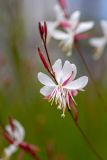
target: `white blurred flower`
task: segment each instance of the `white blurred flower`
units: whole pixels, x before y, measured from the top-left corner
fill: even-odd
[[[23,127],[18,121],[14,119],[13,121],[12,119],[13,126],[12,128],[11,124],[7,125],[5,129],[7,135],[9,140],[11,141],[11,145],[10,143],[9,147],[5,148],[4,151],[5,156],[9,158],[10,156],[11,158],[11,155],[17,151],[18,147],[18,146],[23,140],[25,135],[25,131]]]
[[[62,41],[60,42],[60,46],[61,46],[63,51],[69,56],[72,54],[72,49],[75,39],[77,39],[78,38],[78,34],[79,35],[79,39],[82,39],[83,35],[82,37],[83,32],[85,32],[93,28],[94,24],[94,22],[92,21],[84,22],[80,22],[80,11],[75,11],[70,17],[69,19],[65,19],[65,20],[64,22],[63,20],[63,24],[62,28],[64,31],[57,29],[53,29],[55,30],[51,31],[51,35],[54,39]],[[64,23],[65,21],[65,24]]]
[[[56,19],[55,21],[47,21],[48,31],[48,42],[50,40],[51,36],[51,34],[54,30],[55,29],[59,26],[60,22],[64,20],[65,18],[64,12],[63,11],[60,5],[57,3],[54,7],[54,8]]]
[[[66,115],[64,114],[67,106],[70,110],[72,106],[72,102],[74,102],[73,96],[76,96],[79,90],[82,91],[83,91],[83,88],[87,85],[88,81],[88,77],[84,76],[81,77],[75,80],[74,80],[76,76],[77,72],[77,69],[75,65],[70,63],[69,61],[65,61],[63,68],[62,66],[62,62],[59,58],[54,64],[52,67],[55,75],[56,83],[47,75],[43,73],[39,72],[38,75],[38,80],[44,85],[45,85],[42,89],[41,87],[40,93],[48,100],[52,103],[55,101],[55,102],[58,106],[58,108],[62,109],[63,113],[62,116]]]
[[[104,49],[107,43],[107,21],[103,20],[100,22],[100,24],[102,29],[103,35],[103,37],[95,38],[90,39],[89,43],[94,47],[95,47],[94,59],[97,60],[102,56]]]

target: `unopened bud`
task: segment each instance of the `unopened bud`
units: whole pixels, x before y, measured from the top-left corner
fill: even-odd
[[[38,47],[38,53],[41,60],[46,70],[47,69],[50,73],[49,68],[48,63],[47,63],[45,58],[40,49]]]

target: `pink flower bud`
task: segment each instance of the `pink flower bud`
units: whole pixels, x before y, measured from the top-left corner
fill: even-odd
[[[50,73],[48,64],[45,59],[45,58],[42,53],[40,49],[38,47],[38,53],[41,60],[46,70],[48,70],[48,73],[49,71]]]
[[[65,10],[67,8],[66,1],[67,0],[58,0],[59,3],[62,9]]]
[[[39,21],[38,26],[41,38],[42,39],[43,39],[44,31],[44,29],[40,22]]]
[[[38,26],[40,34],[42,40],[46,43],[47,35],[47,25],[45,21],[43,25],[39,22]]]
[[[10,137],[6,131],[3,133],[3,135],[4,137],[9,144],[13,144],[13,141]]]

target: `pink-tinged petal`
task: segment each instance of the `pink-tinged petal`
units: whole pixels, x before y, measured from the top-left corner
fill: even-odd
[[[64,40],[69,38],[69,34],[65,32],[58,30],[54,30],[51,34],[54,39],[59,40]]]
[[[90,37],[90,35],[86,33],[81,33],[83,34],[79,34],[75,35],[75,40],[80,41],[78,40],[89,39]]]
[[[40,89],[40,92],[42,95],[47,97],[48,96],[51,94],[55,87],[51,87],[45,86],[44,87]]]
[[[16,132],[18,132],[17,137],[18,135],[19,141],[23,141],[23,140],[25,136],[25,132],[24,127],[18,122],[20,121],[14,120],[14,124],[16,128]]]
[[[14,133],[10,125],[8,125],[6,126],[6,130],[11,138],[14,139],[15,137],[15,142],[19,143],[23,141],[25,135],[25,131],[23,127],[17,120],[13,120],[14,126],[15,128]]]
[[[60,83],[60,82],[62,75],[62,63],[61,59],[60,59],[56,60],[56,61],[52,67],[54,72],[55,72],[55,76],[58,83]]]
[[[59,27],[61,27],[63,29],[67,29],[71,28],[71,23],[70,25],[69,21],[65,20],[61,20],[59,23]]]
[[[75,90],[81,90],[82,89],[87,85],[88,81],[88,77],[84,76],[83,76],[79,78],[78,79],[68,83],[65,87],[66,89]]]
[[[38,75],[38,80],[43,84],[47,86],[55,86],[55,84],[49,76],[41,72],[39,72]]]
[[[94,24],[94,22],[92,21],[88,22],[81,22],[78,26],[76,30],[76,34],[77,34],[88,31],[89,30],[93,28]]]
[[[62,9],[59,4],[56,4],[54,8],[56,17],[58,21],[61,20],[63,20],[65,17],[64,13]]]
[[[59,3],[63,10],[66,10],[67,8],[66,0],[58,0]]]
[[[71,92],[72,96],[77,96],[78,92],[79,91],[75,90]]]
[[[67,80],[69,79],[69,80],[75,77],[74,77],[71,76],[75,76],[73,74],[76,72],[76,66],[75,65],[70,63],[69,61],[65,61],[64,65],[62,70],[62,83],[63,83]],[[70,78],[70,79],[69,78]]]
[[[72,64],[72,80],[74,80],[77,74],[77,68],[75,64]]]
[[[107,21],[103,20],[99,23],[101,23],[102,30],[105,37],[107,37]]]
[[[59,73],[62,69],[62,61],[63,60],[60,59],[56,60],[53,66],[52,65],[53,70],[55,73]]]
[[[80,17],[80,11],[76,10],[78,11],[73,12],[71,16],[70,17],[71,28],[74,29],[76,29],[74,28],[78,25]]]

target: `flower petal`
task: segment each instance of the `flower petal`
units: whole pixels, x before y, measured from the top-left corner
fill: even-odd
[[[12,154],[16,152],[18,148],[14,145],[10,145],[10,146],[4,149],[4,154],[5,152],[6,157],[9,157],[7,158],[11,157]]]
[[[7,125],[6,127],[6,130],[12,139],[16,138],[15,139],[15,142],[19,143],[23,141],[25,135],[25,131],[23,127],[18,121],[14,119],[13,122],[15,129],[14,133],[13,131],[10,126],[11,125]]]
[[[25,133],[24,127],[18,122],[20,121],[14,120],[14,124],[16,129],[16,132],[19,134],[17,134],[19,138],[19,141],[22,141],[24,139]]]
[[[57,3],[54,8],[57,20],[63,20],[65,16],[64,17],[64,13],[62,9],[58,3]]]
[[[89,44],[90,42],[90,46],[91,44],[94,48],[95,46],[95,51],[93,57],[96,61],[97,60],[102,56],[104,49],[105,46],[107,42],[106,43],[106,38],[104,37],[100,38],[94,38],[90,39]]]
[[[83,76],[81,77],[76,80],[69,82],[66,86],[67,89],[74,90],[81,90],[87,85],[88,81],[88,77],[87,76]]]
[[[54,72],[55,72],[56,79],[59,84],[62,76],[62,63],[61,59],[59,59],[57,60],[56,61],[52,67]]]
[[[49,22],[47,21],[48,34],[47,37],[47,43],[49,43],[52,37],[52,35],[53,31],[57,28],[58,24],[58,22],[57,21],[53,22]]]
[[[77,34],[88,31],[89,30],[93,28],[94,24],[94,22],[92,21],[88,22],[81,22],[78,26],[76,30],[76,34]]]
[[[107,37],[107,21],[103,20],[99,23],[101,23],[102,30],[105,37]]]
[[[40,92],[42,95],[47,97],[48,96],[51,94],[55,87],[51,87],[45,86],[41,88],[40,91]]]
[[[102,47],[104,44],[105,46],[106,40],[103,36],[102,38],[93,38],[89,40],[89,42],[92,46],[97,48],[98,47]]]
[[[38,75],[38,80],[43,84],[47,86],[55,86],[55,84],[49,76],[41,72],[39,72]]]
[[[58,23],[56,22],[51,22],[47,21],[46,24],[47,22],[47,26],[49,34],[51,34],[52,31],[53,33],[54,28],[55,30],[58,25]]]
[[[70,17],[70,22],[72,29],[76,29],[75,28],[78,24],[80,17],[80,11],[78,10],[74,12],[73,12]]]
[[[77,74],[77,68],[75,64],[72,64],[72,73],[73,71],[72,76],[72,80],[74,80]]]
[[[69,34],[65,32],[58,30],[54,30],[51,34],[54,39],[59,40],[64,40],[69,38]]]
[[[70,63],[69,61],[65,61],[62,71],[62,83],[64,83],[64,81],[65,81],[69,78],[72,79],[72,75],[74,79],[74,75],[76,72],[76,66],[75,65]],[[71,75],[71,78],[70,77]]]

